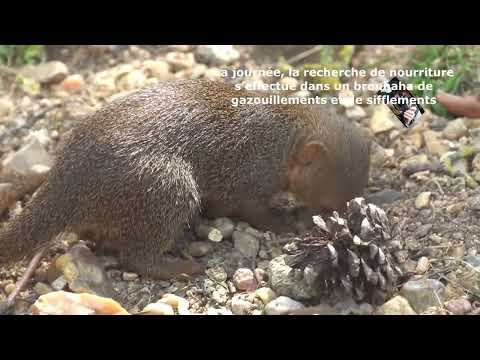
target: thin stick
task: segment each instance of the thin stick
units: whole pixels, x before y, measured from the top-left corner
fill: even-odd
[[[296,63],[313,54],[321,50],[323,46],[321,45],[317,45],[312,48],[301,53],[287,60],[288,65],[289,64],[292,64]]]
[[[0,304],[0,314],[3,314],[12,307],[17,296],[21,292],[28,281],[37,267],[46,249],[47,248],[43,248],[37,252],[31,260],[21,280],[17,283],[15,288],[12,292],[8,297],[6,301]]]
[[[437,186],[439,190],[442,195],[445,195],[445,193],[443,189],[440,184],[436,178],[433,178],[433,181]]]

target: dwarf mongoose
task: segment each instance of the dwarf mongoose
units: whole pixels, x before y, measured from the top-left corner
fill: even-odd
[[[164,278],[183,272],[194,271],[186,261],[167,262],[162,254],[175,242],[198,214],[202,213],[209,217],[230,216],[245,221],[258,228],[279,231],[291,229],[291,224],[277,214],[283,199],[290,197],[310,213],[342,208],[349,199],[361,194],[368,180],[369,166],[369,143],[355,127],[325,107],[300,105],[249,105],[233,107],[230,98],[252,94],[222,83],[199,80],[184,80],[162,83],[118,99],[89,115],[73,130],[60,149],[55,162],[46,179],[21,213],[10,221],[0,235],[0,264],[20,259],[44,247],[59,233],[66,230],[95,234],[95,239],[106,247],[117,251],[124,266],[145,276]]]

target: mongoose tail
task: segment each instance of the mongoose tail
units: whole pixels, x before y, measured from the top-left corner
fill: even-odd
[[[62,217],[58,212],[62,210],[61,204],[56,204],[63,199],[59,196],[52,196],[50,184],[44,183],[19,215],[15,216],[0,232],[0,265],[6,265],[30,257],[40,249],[47,246],[54,238],[57,235],[65,229],[66,225],[66,218],[65,213]]]

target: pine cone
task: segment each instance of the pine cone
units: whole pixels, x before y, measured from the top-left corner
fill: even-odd
[[[358,301],[368,301],[375,304],[380,304],[386,301],[391,295],[397,284],[397,280],[402,274],[394,257],[390,255],[389,243],[391,239],[389,221],[384,211],[373,204],[367,204],[364,198],[356,198],[348,202],[346,218],[341,218],[337,212],[325,220],[319,216],[314,216],[313,221],[316,226],[313,231],[302,238],[297,238],[283,248],[286,255],[285,263],[293,268],[303,270],[305,280],[319,289],[319,294],[328,294],[339,288],[346,290]]]

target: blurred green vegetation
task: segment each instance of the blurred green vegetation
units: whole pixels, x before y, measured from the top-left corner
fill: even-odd
[[[18,65],[33,64],[38,63],[44,60],[45,56],[45,45],[0,45],[0,64],[11,66],[14,65]]]
[[[474,85],[480,64],[480,48],[476,46],[438,45],[424,45],[422,46],[417,46],[416,51],[412,52],[410,63],[411,68],[416,69],[432,68],[433,69],[446,70],[451,69],[455,72],[453,77],[433,78],[422,76],[413,77],[409,80],[412,84],[417,85],[423,82],[433,84],[433,90],[415,90],[411,92],[418,97],[435,97],[438,90],[453,94],[460,94],[471,89]],[[450,115],[446,109],[437,103],[431,105],[433,112],[444,117],[449,117]]]
[[[303,74],[304,70],[313,70],[326,68],[331,69],[341,69],[349,66],[356,47],[353,45],[326,45],[320,47],[318,51],[316,51],[314,55],[308,57],[309,61],[298,66],[290,65],[285,58],[280,58],[278,62],[278,67],[284,74],[288,74],[289,69],[295,68],[295,69],[299,70],[300,74]],[[340,78],[336,77],[314,77],[304,78],[302,75],[299,79],[313,83],[331,84],[332,90],[335,84],[339,84],[342,82]]]

